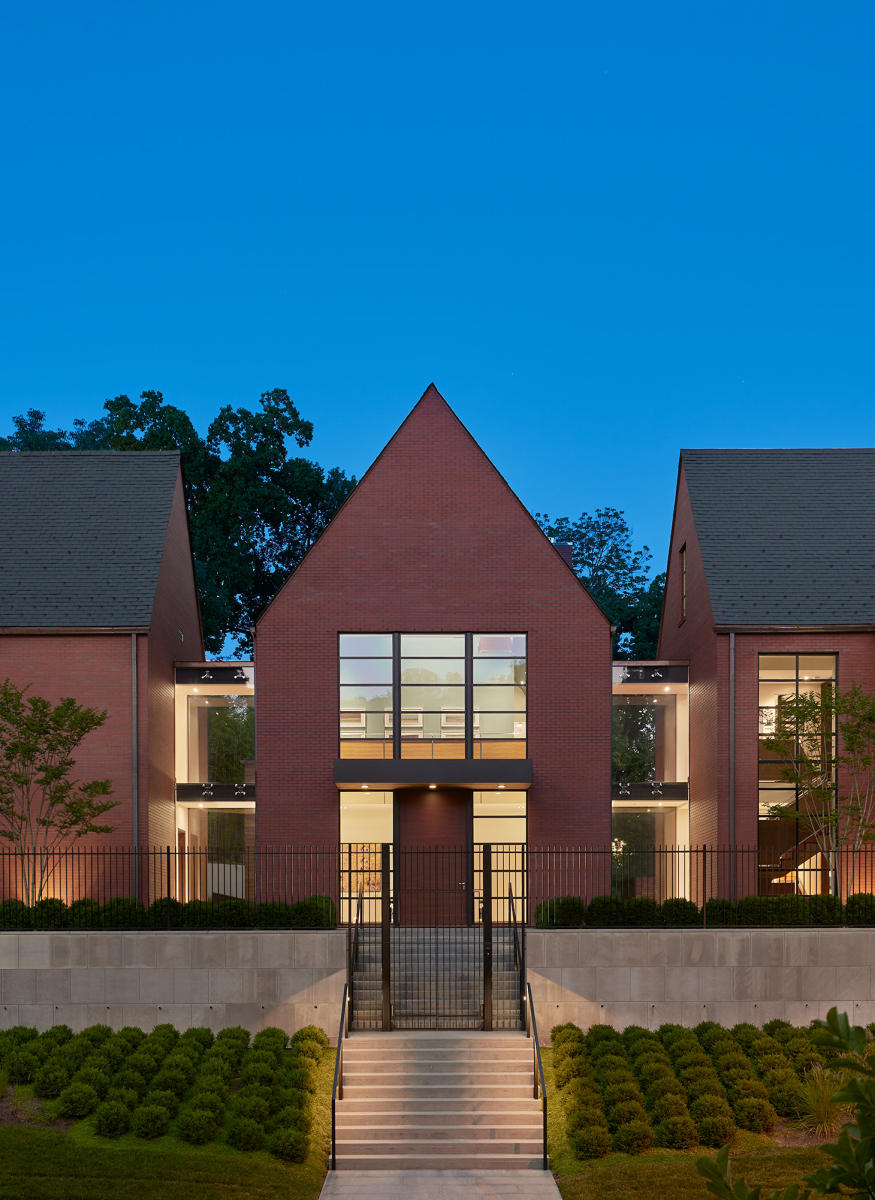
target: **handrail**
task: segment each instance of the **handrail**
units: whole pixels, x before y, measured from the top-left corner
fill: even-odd
[[[533,1037],[533,1095],[534,1099],[539,1099],[539,1087],[542,1104],[542,1128],[543,1146],[542,1163],[544,1171],[548,1169],[547,1117],[547,1096],[542,1062],[540,1053],[539,1040],[531,985],[527,981],[526,986],[527,1003],[526,1016],[526,1037]]]
[[[331,1169],[336,1171],[336,1099],[343,1099],[343,1079],[342,1066],[343,1044],[344,1039],[349,1036],[349,985],[345,984],[342,996],[340,1021],[338,1030],[337,1051],[331,1101]]]
[[[512,885],[508,882],[509,908],[509,917],[513,932],[514,962],[514,966],[518,969],[522,959],[522,954],[519,933],[519,925],[517,920]]]

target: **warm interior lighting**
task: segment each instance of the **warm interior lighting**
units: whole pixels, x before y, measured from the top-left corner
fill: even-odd
[[[664,687],[664,692],[668,693],[670,691],[670,687],[668,685]]]
[[[363,785],[361,785],[361,790],[368,790],[369,786],[370,785],[365,784]]]
[[[498,785],[498,790],[505,790],[505,785]]]
[[[429,786],[429,790],[436,790],[437,785],[435,784],[430,784]]]

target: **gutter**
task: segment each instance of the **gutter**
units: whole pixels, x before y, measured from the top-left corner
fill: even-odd
[[[139,898],[139,809],[138,776],[139,763],[138,758],[138,670],[137,633],[131,633],[131,735],[132,757],[132,811],[133,843],[135,867],[133,883],[134,898]]]

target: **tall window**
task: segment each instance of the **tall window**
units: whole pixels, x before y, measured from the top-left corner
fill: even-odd
[[[780,708],[785,699],[807,693],[822,695],[825,689],[834,687],[837,675],[837,660],[835,654],[783,655],[760,654],[759,659],[759,698],[758,721],[759,751],[759,802],[761,859],[764,853],[773,857],[796,844],[799,836],[795,821],[773,821],[772,817],[778,807],[789,813],[799,812],[799,798],[796,787],[784,777],[793,760],[780,761],[767,747],[767,740],[774,734]],[[831,726],[823,730],[823,770],[834,771],[831,760],[836,732],[834,721]],[[810,748],[799,742],[796,757],[810,753]]]
[[[341,634],[339,641],[339,722],[340,756],[354,758],[521,758],[526,756],[526,635],[517,633],[397,634]]]

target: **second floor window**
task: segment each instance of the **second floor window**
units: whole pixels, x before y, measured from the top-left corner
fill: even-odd
[[[339,752],[341,757],[380,758],[517,758],[526,756],[526,634],[506,633],[379,633],[339,635]]]

